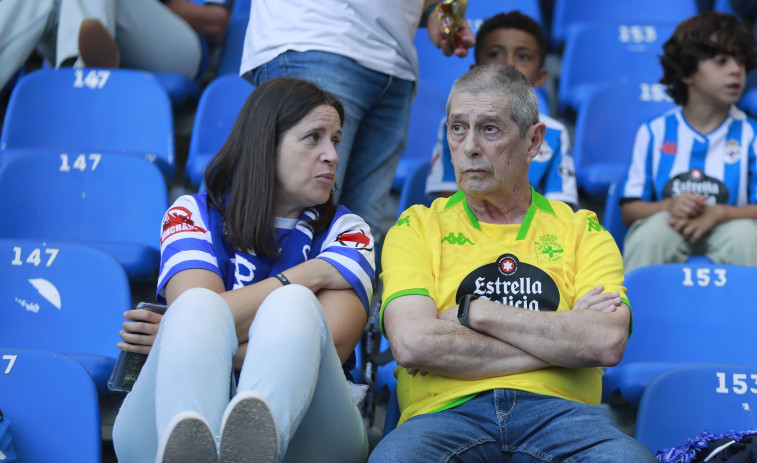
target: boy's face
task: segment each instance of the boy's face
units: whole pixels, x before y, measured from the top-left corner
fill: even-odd
[[[697,102],[708,103],[715,106],[729,106],[737,102],[743,93],[746,79],[746,71],[743,61],[730,55],[721,54],[700,61],[696,73],[681,80],[688,86],[688,103]]]
[[[541,87],[547,79],[547,70],[541,67],[541,51],[535,37],[529,33],[518,29],[509,28],[505,29],[497,29],[486,35],[482,43],[477,45],[480,49],[480,61],[476,64],[495,64],[508,65],[514,67],[524,74],[531,84],[535,87]]]

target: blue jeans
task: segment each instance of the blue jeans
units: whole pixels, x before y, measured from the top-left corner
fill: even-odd
[[[337,150],[340,160],[337,173],[338,200],[368,223],[376,241],[380,242],[383,231],[380,227],[385,205],[389,196],[394,175],[400,158],[405,148],[414,83],[362,67],[356,61],[336,54],[317,51],[300,52],[288,51],[243,76],[256,86],[267,80],[283,76],[300,78],[310,80],[337,97],[345,106],[345,119],[342,131],[342,138]]]
[[[448,410],[413,417],[388,434],[373,451],[368,463],[387,462],[569,462],[656,462],[655,458],[647,448],[615,427],[605,410],[599,407],[558,398],[509,389],[496,389],[479,394],[476,398]]]
[[[271,405],[281,443],[280,454],[285,462],[363,462],[368,452],[368,441],[361,415],[352,398],[321,306],[311,291],[299,285],[287,285],[272,292],[262,303],[250,328],[248,345],[237,389],[258,391]],[[113,444],[120,463],[140,463],[154,461],[160,439],[174,416],[185,410],[197,411],[206,419],[218,441],[222,417],[231,397],[232,385],[232,361],[238,346],[233,317],[229,307],[219,295],[206,289],[195,288],[184,292],[169,308],[162,321],[156,340],[132,390],[125,399],[114,424]]]

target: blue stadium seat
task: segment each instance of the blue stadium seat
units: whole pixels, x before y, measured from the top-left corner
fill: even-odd
[[[396,428],[401,414],[399,407],[396,389],[396,388],[391,389],[391,393],[390,398],[387,404],[386,410],[385,419],[383,430],[383,437]]]
[[[622,254],[624,241],[628,228],[622,220],[621,213],[621,207],[619,202],[620,198],[620,182],[612,182],[608,190],[607,197],[604,210],[603,225],[614,238],[619,249]]]
[[[557,98],[560,113],[565,113],[570,108],[578,112],[592,94],[607,84],[618,83],[658,82],[663,73],[658,57],[662,52],[662,44],[673,34],[676,23],[636,23],[620,23],[582,24],[572,29],[567,39],[563,56]]]
[[[146,72],[126,70],[78,69],[49,69],[33,72],[21,78],[11,95],[0,137],[0,157],[4,156],[2,150],[17,149],[40,149],[67,152],[71,150],[86,153],[120,152],[143,157],[158,165],[169,179],[174,179],[174,131],[171,104],[165,91],[154,77]]]
[[[100,413],[97,394],[88,374],[79,363],[64,355],[51,352],[6,348],[0,348],[0,405],[3,413],[11,422],[10,429],[19,463],[74,463],[85,462],[100,463],[102,456]]]
[[[426,206],[430,205],[432,201],[425,193],[426,182],[430,166],[430,162],[428,160],[417,165],[414,170],[403,184],[398,204],[398,218],[401,213],[411,206],[417,204],[422,204]]]
[[[200,98],[196,112],[186,167],[186,174],[194,185],[202,184],[205,169],[210,159],[215,155],[225,142],[229,135],[240,110],[249,95],[253,91],[254,86],[237,75],[229,74],[217,78],[208,85]]]
[[[7,347],[49,350],[67,354],[84,365],[101,393],[107,392],[107,382],[119,353],[116,345],[120,340],[119,333],[123,320],[122,313],[132,308],[129,282],[123,269],[113,257],[97,248],[64,242],[15,239],[0,239],[0,254],[7,257],[1,264],[0,301],[0,345]]]
[[[244,16],[249,17],[251,5],[251,0],[233,0],[232,4],[231,19],[232,21],[240,17]]]
[[[637,414],[635,437],[654,452],[664,449],[683,446],[687,440],[696,437],[704,431],[721,434],[731,431],[744,431],[757,428],[757,419],[754,412],[757,408],[757,364],[712,364],[675,369],[662,374],[655,378],[644,391]]]
[[[757,114],[757,88],[752,88],[744,93],[737,105],[739,108],[748,113],[754,118]]]
[[[751,290],[757,279],[757,268],[741,266],[709,264],[697,259],[687,263],[655,265],[639,268],[626,275],[625,284],[633,312],[633,330],[622,361],[619,365],[606,369],[603,381],[603,397],[618,392],[632,407],[637,405],[644,389],[658,374],[677,367],[710,363],[752,363],[757,345],[754,329],[757,324],[757,313],[748,302],[752,296]]]
[[[642,124],[653,117],[673,107],[674,103],[665,93],[661,84],[643,83],[616,84],[601,89],[591,96],[578,113],[574,135],[574,157],[577,182],[579,187],[591,197],[604,198],[611,183],[625,176],[631,157],[636,133]]]
[[[501,0],[476,0],[467,3],[466,17],[475,36],[483,21],[499,13],[517,10],[526,15],[530,16],[544,27],[544,23],[539,3],[539,0],[511,0],[504,2]]]
[[[82,153],[78,151],[57,152],[5,151],[0,171],[0,213],[6,218],[0,226],[0,238],[50,240],[64,240],[88,244],[106,251],[115,257],[133,281],[146,280],[156,272],[159,262],[159,224],[168,206],[165,180],[156,166],[139,157],[117,153]]]
[[[639,24],[651,22],[668,22],[676,24],[689,17],[698,14],[696,0],[668,0],[662,1],[656,0],[618,1],[596,0],[556,0],[554,6],[551,38],[554,49],[558,49],[566,40],[572,27],[578,24],[607,22],[631,24]],[[600,56],[595,63],[595,67],[600,67],[605,56]]]
[[[231,20],[227,28],[226,36],[223,44],[219,61],[216,71],[216,77],[228,74],[239,75],[245,37],[250,15]],[[247,0],[248,5],[250,0]]]

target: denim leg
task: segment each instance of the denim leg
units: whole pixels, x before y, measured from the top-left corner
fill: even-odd
[[[400,157],[404,149],[413,87],[413,82],[395,78],[363,67],[353,60],[335,54],[315,51],[305,52],[288,51],[244,76],[256,85],[273,78],[284,76],[303,78],[314,82],[337,97],[345,107],[346,120],[342,129],[342,138],[337,150],[340,160],[337,172],[338,199],[368,223],[378,242],[381,233],[379,227],[383,214],[383,206],[390,192],[392,180]]]
[[[233,318],[227,304],[219,295],[207,289],[195,288],[183,293],[170,307],[163,319],[153,347],[132,390],[125,399],[114,424],[113,433],[114,448],[121,463],[154,461],[157,450],[159,437],[173,417],[181,411],[190,410],[197,411],[208,420],[214,435],[219,436],[222,416],[229,401],[232,365],[232,359],[238,347]]]
[[[504,461],[500,443],[495,409],[491,394],[484,393],[452,409],[434,413],[419,415],[409,419],[383,438],[370,455],[369,463],[390,463],[483,462],[493,462]]]
[[[262,394],[270,403],[276,422],[281,442],[281,453],[284,462],[293,461],[348,463],[364,461],[368,451],[367,436],[361,416],[352,399],[323,310],[314,294],[306,288],[293,284],[277,289],[268,296],[260,307],[250,329],[247,351],[238,386],[239,391],[252,390]]]
[[[503,431],[503,452],[512,455],[513,462],[623,462],[656,462],[654,456],[644,445],[617,429],[606,411],[600,407],[558,398],[519,391],[498,389],[494,391]]]

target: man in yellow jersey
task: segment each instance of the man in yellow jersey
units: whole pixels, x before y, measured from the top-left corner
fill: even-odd
[[[622,259],[615,242],[590,210],[573,211],[566,203],[546,199],[529,186],[527,169],[539,151],[546,127],[539,120],[537,98],[528,80],[515,68],[498,65],[478,65],[455,82],[447,104],[448,138],[459,192],[449,198],[437,199],[430,207],[414,206],[405,211],[388,233],[382,252],[383,286],[382,326],[399,366],[397,392],[402,414],[397,428],[381,441],[371,456],[370,462],[504,461],[637,462],[656,461],[642,444],[618,430],[600,406],[602,368],[620,362],[630,333],[631,311],[624,293]]]

